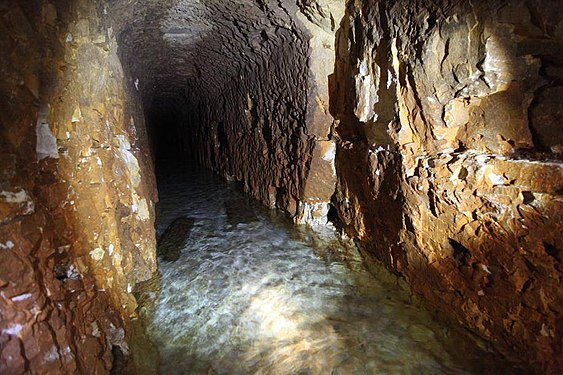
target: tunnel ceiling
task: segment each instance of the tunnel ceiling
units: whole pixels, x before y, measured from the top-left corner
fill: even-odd
[[[271,50],[284,44],[297,41],[303,42],[306,37],[296,21],[295,13],[299,12],[323,27],[329,27],[323,8],[313,1],[297,1],[239,0],[235,1],[215,0],[208,1],[196,0],[167,0],[135,1],[121,0],[114,3],[117,11],[113,11],[122,58],[130,69],[131,77],[138,79],[137,88],[143,92],[144,100],[176,98],[187,90],[212,98],[220,93],[227,81],[235,79],[239,73],[256,63],[276,63],[269,61]]]

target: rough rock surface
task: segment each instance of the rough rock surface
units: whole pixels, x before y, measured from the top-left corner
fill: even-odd
[[[0,251],[3,266],[0,271],[1,305],[1,371],[20,372],[31,368],[36,372],[106,372],[111,368],[112,353],[127,352],[124,330],[137,305],[131,293],[134,283],[152,277],[156,264],[154,221],[155,188],[151,153],[146,132],[154,138],[163,135],[185,147],[190,139],[201,141],[194,149],[199,161],[220,173],[243,180],[247,189],[268,204],[287,209],[303,221],[323,223],[335,183],[333,154],[318,151],[335,148],[328,139],[332,118],[328,113],[328,90],[326,85],[315,86],[315,75],[324,79],[333,69],[335,22],[343,8],[339,1],[312,2],[268,1],[47,1],[24,3],[9,0],[0,6],[1,50],[0,118],[1,122]],[[180,134],[144,126],[145,117],[158,120],[159,113],[182,123]],[[310,167],[319,178],[306,196],[305,183]],[[319,56],[318,63],[307,65],[311,55]]]
[[[500,344],[548,373],[562,367],[561,337],[563,218],[562,190],[563,186],[561,100],[555,99],[563,84],[563,18],[558,1],[430,1],[350,1],[338,34],[336,71],[332,79],[331,111],[339,122],[334,132],[338,141],[336,164],[338,179],[336,202],[340,216],[348,233],[358,238],[366,251],[406,277],[415,291],[423,296],[445,316],[455,319],[481,335]]]
[[[179,259],[181,252],[181,250],[190,233],[194,223],[193,218],[181,217],[174,220],[166,230],[158,242],[157,251],[158,256],[167,261],[175,261]]]
[[[241,181],[246,191],[269,206],[288,210],[299,222],[326,223],[326,215],[336,180],[334,170],[334,145],[329,136],[333,120],[328,111],[328,88],[326,81],[334,66],[334,37],[337,26],[335,22],[343,14],[343,1],[296,1],[215,0],[202,2],[193,0],[151,1],[140,7],[136,2],[121,2],[116,11],[125,17],[118,32],[122,55],[143,97],[146,110],[150,109],[152,122],[157,123],[151,130],[156,137],[163,137],[167,144],[174,144],[200,163],[228,179]],[[163,123],[172,123],[173,128],[163,127]]]
[[[107,373],[111,370],[114,355],[127,352],[125,329],[130,315],[134,313],[136,303],[130,291],[135,282],[150,277],[156,268],[153,220],[155,194],[151,162],[147,152],[142,111],[124,76],[117,54],[117,43],[104,11],[104,2],[76,1],[48,1],[24,2],[7,0],[1,3],[0,10],[0,162],[0,373]]]
[[[151,278],[156,268],[154,217],[155,192],[153,160],[175,148],[226,178],[241,181],[246,191],[269,206],[285,209],[300,223],[325,224],[331,200],[347,233],[358,239],[365,253],[399,273],[445,317],[453,319],[547,373],[561,368],[561,267],[563,243],[562,170],[563,17],[559,0],[423,1],[343,0],[40,0],[32,2],[9,0],[0,3],[0,322],[0,372],[75,373],[105,373],[111,370],[113,357],[127,352],[128,328],[137,303],[131,293],[135,283]]]

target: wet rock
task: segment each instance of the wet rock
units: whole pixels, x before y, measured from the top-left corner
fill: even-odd
[[[137,306],[131,292],[135,283],[151,278],[157,267],[154,225],[156,194],[145,116],[181,127],[153,126],[150,133],[228,180],[240,181],[247,192],[270,207],[288,211],[298,223],[325,224],[332,201],[348,234],[358,239],[364,251],[402,275],[445,316],[452,318],[549,373],[561,368],[560,283],[562,270],[561,139],[562,22],[559,1],[354,1],[319,0],[311,1],[147,1],[142,4],[125,0],[74,3],[68,0],[8,1],[0,5],[0,102],[0,220],[1,372],[23,372],[27,366],[38,372],[110,372],[113,344],[127,352],[126,327]],[[178,239],[188,234],[188,221],[177,228],[176,242],[162,257],[178,259]],[[226,209],[233,223],[256,220],[234,204]]]
[[[188,238],[194,223],[194,219],[185,217],[180,217],[173,221],[166,230],[160,239],[157,246],[158,256],[167,261],[176,261],[180,256],[183,246]]]
[[[554,99],[560,91],[558,69],[561,65],[561,15],[555,2],[500,1],[439,3],[370,1],[349,3],[339,32],[331,111],[338,121],[336,161],[338,179],[336,205],[348,233],[360,240],[363,249],[401,275],[445,316],[464,323],[483,337],[500,344],[536,366],[541,372],[556,373],[561,366],[561,336],[558,313],[563,305],[558,284],[562,276],[558,256],[563,245],[561,203],[563,166],[559,161],[561,137],[554,133],[561,111],[560,101]]]
[[[234,199],[230,200],[226,200],[224,204],[225,206],[227,217],[227,222],[231,225],[236,225],[240,223],[249,223],[258,221],[258,218],[255,213],[243,199]]]
[[[137,304],[129,291],[135,282],[154,273],[156,266],[154,228],[146,218],[153,214],[153,203],[156,199],[151,161],[139,148],[147,149],[142,115],[139,109],[139,98],[124,90],[125,75],[116,54],[117,45],[102,3],[83,2],[79,7],[71,6],[71,2],[42,0],[34,3],[7,1],[0,5],[0,70],[2,77],[0,88],[0,256],[0,333],[0,373],[80,373],[108,373],[112,367],[112,347],[117,346],[125,354],[127,350],[125,330]],[[115,207],[129,207],[130,214],[116,213]],[[128,238],[123,238],[124,227],[136,229],[127,231]],[[118,135],[128,142],[112,142]]]
[[[312,204],[327,205],[334,190],[333,158],[327,157],[328,144],[335,145],[329,139],[333,119],[328,110],[329,96],[326,78],[334,68],[334,37],[336,25],[344,10],[343,2],[335,0],[263,2],[250,1],[236,2],[215,0],[203,2],[180,0],[168,9],[157,1],[151,1],[144,7],[136,7],[120,1],[117,6],[121,19],[115,25],[121,43],[123,60],[132,76],[131,84],[142,91],[150,107],[156,143],[166,144],[155,151],[165,156],[173,146],[180,149],[187,159],[194,160],[229,180],[240,181],[246,192],[269,206],[286,210],[299,222],[326,221],[326,211],[309,209]]]

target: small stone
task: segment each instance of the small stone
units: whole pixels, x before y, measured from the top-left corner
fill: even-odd
[[[158,243],[157,250],[158,254],[163,260],[170,261],[175,261],[179,259],[184,243],[188,238],[194,223],[194,219],[186,217],[179,217],[173,221],[163,234]]]
[[[102,260],[105,254],[104,250],[100,248],[96,248],[90,252],[90,256],[95,260],[98,261]]]

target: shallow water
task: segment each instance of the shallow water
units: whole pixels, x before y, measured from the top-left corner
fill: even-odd
[[[142,309],[148,336],[158,351],[160,374],[441,374],[510,373],[492,354],[483,352],[472,340],[433,320],[431,314],[418,305],[397,279],[383,270],[374,276],[363,267],[360,255],[351,243],[338,238],[330,227],[318,232],[295,226],[282,214],[263,208],[243,195],[234,184],[224,183],[205,173],[184,170],[181,174],[169,174],[159,177],[160,200],[157,230],[160,235],[176,217],[186,216],[194,219],[194,225],[176,262],[160,261],[161,277],[145,297]]]

